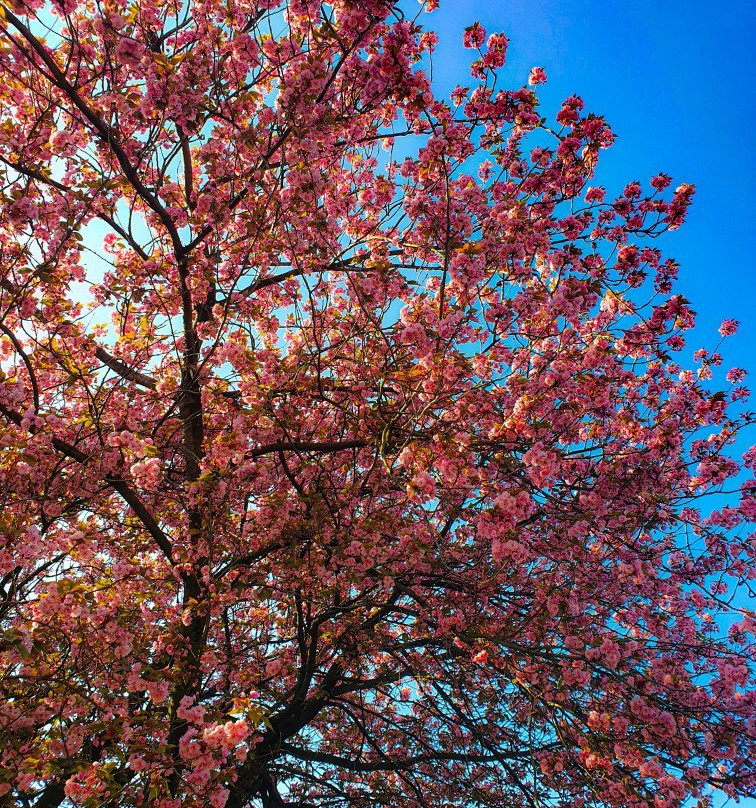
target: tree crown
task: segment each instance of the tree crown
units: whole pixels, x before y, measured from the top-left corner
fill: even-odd
[[[744,371],[731,369],[724,392],[705,386],[721,355],[701,350],[697,372],[676,359],[695,318],[689,302],[672,291],[678,266],[652,245],[652,238],[681,224],[694,190],[661,174],[612,198],[593,180],[599,153],[614,140],[608,124],[570,96],[550,124],[541,114],[535,89],[546,77],[539,67],[519,90],[498,88],[508,40],[475,24],[464,33],[473,60],[468,81],[444,100],[434,96],[426,67],[437,39],[391,0],[258,0],[53,0],[9,0],[0,6],[0,442],[0,682],[0,801],[16,806],[334,806],[599,806],[671,808],[694,796],[705,806],[710,785],[738,795],[754,791],[753,616],[733,595],[754,570],[746,523],[756,509],[731,447],[746,422]],[[729,493],[713,511],[705,495]]]

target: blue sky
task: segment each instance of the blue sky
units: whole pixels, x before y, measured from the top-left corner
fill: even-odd
[[[737,364],[756,376],[755,260],[749,253],[755,238],[756,162],[753,157],[756,106],[752,85],[756,76],[756,15],[751,4],[738,0],[720,6],[699,0],[526,0],[442,0],[439,10],[422,18],[425,25],[439,33],[440,43],[434,62],[434,85],[441,91],[470,81],[465,67],[472,53],[461,48],[463,27],[478,19],[490,32],[503,30],[511,40],[502,85],[517,87],[525,83],[531,66],[545,66],[549,81],[540,91],[543,115],[553,118],[563,97],[575,93],[583,96],[588,110],[605,116],[617,135],[616,145],[602,156],[596,181],[618,191],[633,178],[643,182],[661,170],[673,176],[673,187],[684,181],[698,186],[693,206],[684,227],[664,237],[660,246],[681,264],[678,290],[688,298],[699,316],[697,329],[689,340],[690,348],[713,348],[718,340],[717,327],[726,316],[741,321],[740,333],[721,346],[726,368]]]
[[[502,31],[511,39],[502,85],[517,87],[525,83],[531,66],[544,66],[550,81],[540,89],[542,115],[553,118],[563,98],[574,93],[583,96],[587,110],[605,116],[618,137],[613,148],[603,153],[596,180],[617,192],[630,180],[646,181],[661,170],[673,176],[673,187],[682,182],[695,183],[697,190],[686,224],[656,243],[681,264],[678,290],[688,298],[698,315],[698,325],[689,338],[689,348],[713,348],[718,340],[717,328],[725,317],[740,320],[740,331],[721,345],[725,367],[740,366],[749,371],[750,385],[756,396],[756,261],[750,252],[756,239],[756,163],[754,159],[756,118],[756,14],[751,3],[735,0],[721,6],[697,0],[441,0],[440,9],[422,20],[439,34],[440,41],[433,68],[434,86],[445,93],[456,84],[470,84],[466,68],[472,52],[462,49],[462,29],[477,19],[489,32]],[[741,451],[755,441],[753,429],[738,442]],[[743,799],[740,808],[756,808],[756,799]],[[734,804],[721,798],[719,806]]]

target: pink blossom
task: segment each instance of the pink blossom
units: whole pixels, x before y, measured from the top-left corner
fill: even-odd
[[[480,48],[486,40],[486,30],[477,22],[465,29],[463,40],[464,45],[466,48],[473,49]]]
[[[544,83],[547,81],[547,77],[545,71],[543,67],[533,67],[529,74],[528,83],[531,85],[536,85]]]
[[[213,791],[209,797],[211,805],[215,808],[224,808],[230,795],[229,789],[225,788],[220,788]]]
[[[736,319],[728,318],[723,321],[719,328],[719,332],[723,337],[730,336],[736,333],[739,327],[739,323]]]

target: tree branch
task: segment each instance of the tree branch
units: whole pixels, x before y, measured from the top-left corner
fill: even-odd
[[[123,478],[117,475],[107,474],[103,476],[104,482],[121,496],[123,500],[127,503],[161,550],[169,562],[173,565],[172,548],[170,540],[160,527],[156,520]],[[82,464],[86,464],[90,457],[76,447],[57,437],[52,437],[52,446],[62,454]],[[21,427],[23,422],[23,416],[0,403],[0,413],[17,426]],[[32,425],[28,430],[33,434],[37,434],[38,430]]]
[[[156,381],[150,376],[134,369],[129,367],[126,363],[113,356],[101,346],[97,346],[95,353],[96,357],[117,374],[121,377],[127,380],[132,381],[146,388],[154,390],[156,387]]]
[[[68,97],[94,130],[101,141],[111,149],[129,182],[137,194],[158,217],[167,230],[177,257],[184,253],[184,248],[174,222],[156,195],[151,192],[142,182],[137,171],[128,158],[114,130],[99,117],[87,104],[76,89],[68,80],[43,43],[9,9],[4,8],[5,19],[10,22],[27,42],[49,70],[51,75],[50,82]]]
[[[249,451],[246,455],[247,459],[252,459],[269,454],[285,451],[304,452],[321,452],[325,453],[341,451],[356,448],[364,448],[370,444],[364,439],[353,439],[353,440],[322,442],[312,441],[290,442],[276,442]]]

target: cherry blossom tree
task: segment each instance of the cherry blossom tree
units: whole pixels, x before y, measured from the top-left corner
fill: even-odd
[[[433,95],[428,68],[436,40],[415,7],[375,0],[3,0],[0,4],[0,743],[0,804],[15,807],[94,806],[357,808],[608,806],[642,808],[709,804],[712,788],[738,795],[754,793],[753,613],[742,606],[755,567],[746,522],[756,511],[755,494],[733,444],[749,420],[742,369],[731,369],[717,392],[706,381],[724,374],[717,348],[680,360],[695,314],[673,287],[678,266],[650,244],[682,222],[694,189],[662,174],[615,195],[593,183],[598,155],[614,140],[608,124],[570,96],[550,123],[540,113],[535,88],[547,78],[539,67],[519,90],[500,89],[508,39],[474,24],[465,33],[472,71],[446,101]]]

